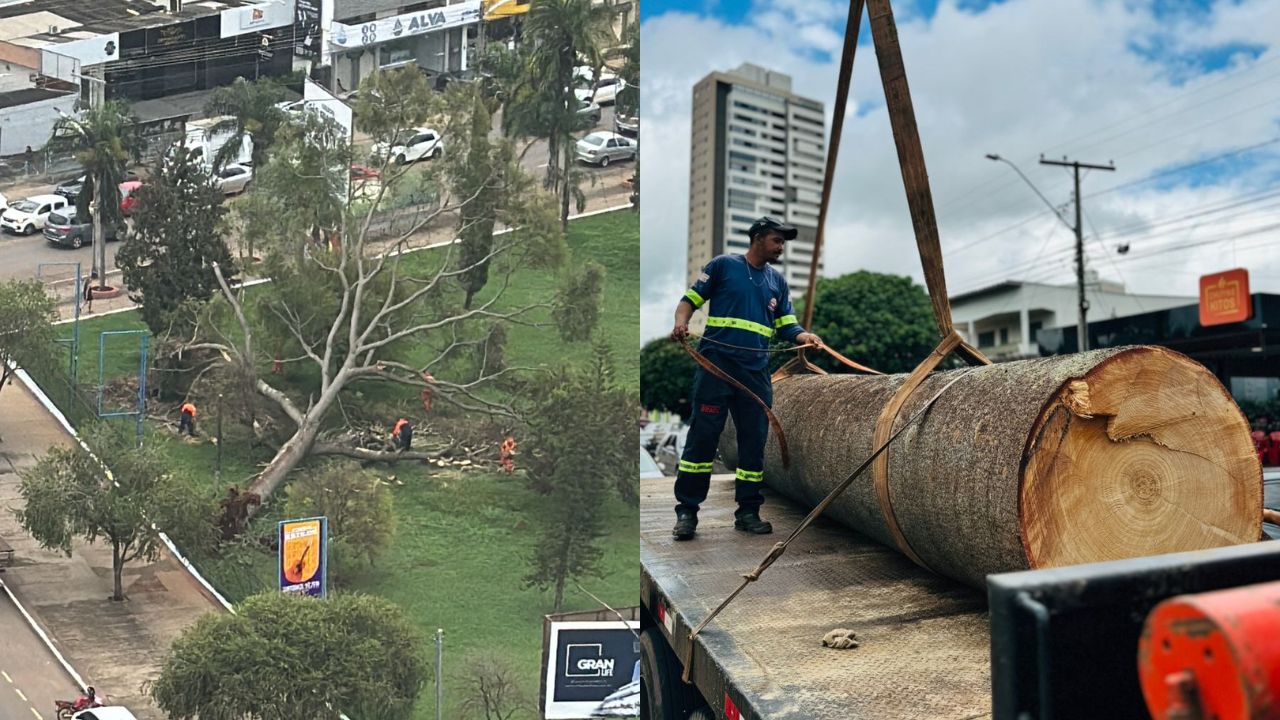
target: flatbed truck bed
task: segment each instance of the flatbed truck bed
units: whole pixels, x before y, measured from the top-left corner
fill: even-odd
[[[709,707],[703,717],[781,720],[840,720],[897,718],[968,719],[991,718],[990,634],[985,593],[923,570],[894,550],[821,517],[761,577],[734,600],[696,639],[691,680]],[[687,650],[689,634],[804,516],[804,508],[770,491],[761,514],[774,524],[774,535],[752,536],[733,530],[733,476],[716,476],[700,514],[697,538],[676,543],[669,533],[674,522],[672,478],[641,481],[641,601],[650,654],[675,651],[664,658],[641,658],[651,670],[648,681],[677,696],[680,667]],[[852,629],[861,646],[838,651],[821,646],[823,635],[836,628]],[[652,718],[684,717],[689,707],[670,707],[651,710]],[[690,700],[670,700],[667,704],[686,705]]]

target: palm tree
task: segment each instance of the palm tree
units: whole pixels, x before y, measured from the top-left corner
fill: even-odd
[[[92,197],[92,203],[87,212],[93,217],[94,271],[98,275],[98,289],[105,289],[106,252],[103,231],[104,219],[117,226],[121,221],[119,184],[123,183],[128,166],[139,158],[144,144],[137,131],[136,119],[126,104],[119,101],[110,101],[97,108],[79,108],[78,117],[64,115],[54,124],[53,133],[45,148],[55,153],[72,153],[84,169],[85,181],[79,197]],[[81,202],[77,213],[82,219],[87,210]]]
[[[261,169],[266,157],[266,151],[274,141],[276,133],[286,120],[285,112],[277,105],[285,99],[285,89],[273,80],[267,79],[251,82],[238,77],[232,85],[218,88],[211,93],[204,109],[205,115],[226,118],[213,126],[212,131],[219,134],[230,132],[231,136],[212,159],[215,170],[222,168],[243,144],[243,140],[247,137],[253,140],[252,159],[255,170]]]
[[[603,50],[612,38],[611,10],[608,6],[597,5],[591,0],[541,0],[531,6],[525,25],[525,38],[531,45],[528,68],[530,81],[545,89],[546,94],[540,104],[548,111],[544,134],[548,141],[549,158],[546,185],[560,193],[562,222],[566,229],[573,176],[574,139],[571,134],[578,124],[576,99],[573,92],[573,72],[581,57],[597,72],[603,64]]]

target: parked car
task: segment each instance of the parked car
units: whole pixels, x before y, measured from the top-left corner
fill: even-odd
[[[626,87],[626,81],[619,77],[605,74],[591,87],[575,89],[575,95],[581,100],[586,99],[591,100],[600,105],[615,104],[618,92]]]
[[[246,191],[253,177],[253,171],[248,167],[241,164],[232,164],[226,166],[215,175],[215,182],[220,191],[225,195],[237,194]]]
[[[93,233],[93,222],[80,222],[77,217],[77,210],[73,205],[50,213],[42,233],[50,244],[77,249],[92,243]],[[105,240],[109,242],[117,240],[124,234],[122,230],[109,224],[103,227]]]
[[[374,145],[372,153],[375,158],[382,158],[389,157],[399,164],[404,164],[427,158],[438,158],[444,153],[444,142],[441,134],[430,128],[415,128],[404,143],[391,146],[384,142],[379,142]]]
[[[614,120],[614,126],[615,132],[633,137],[637,137],[639,133],[639,115],[628,115],[615,113]]]
[[[120,207],[121,213],[127,217],[131,215],[137,204],[137,190],[142,187],[142,182],[136,180],[123,183],[119,186],[121,196]]]
[[[582,121],[582,128],[590,128],[594,127],[601,121],[602,111],[598,104],[589,100],[579,100],[579,107],[577,111],[577,117]]]
[[[74,715],[72,720],[137,720],[136,716],[131,713],[128,709],[122,706],[108,706],[84,710]]]
[[[638,147],[635,141],[617,134],[609,132],[600,131],[591,133],[577,142],[576,147],[576,153],[579,160],[591,164],[596,164],[603,168],[615,161],[632,159],[636,157]]]
[[[13,203],[0,216],[0,227],[11,232],[30,235],[44,228],[48,217],[51,212],[68,207],[69,203],[64,197],[56,195],[38,195]]]
[[[77,205],[79,196],[83,188],[86,179],[83,175],[72,180],[65,181],[57,185],[53,192],[64,197],[73,205]],[[140,179],[136,172],[130,170],[125,172],[125,182],[137,181]]]
[[[364,165],[352,164],[350,167],[350,178],[352,181],[371,180],[376,180],[380,178],[380,172],[376,169]]]

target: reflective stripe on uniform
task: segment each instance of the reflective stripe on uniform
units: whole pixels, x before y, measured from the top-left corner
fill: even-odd
[[[798,322],[796,315],[786,315],[774,320],[774,328],[780,328],[786,325],[795,324]]]
[[[706,301],[696,292],[692,289],[686,290],[685,296],[692,303],[695,308],[700,308]]]
[[[679,471],[690,473],[711,473],[713,462],[697,463],[684,460],[680,460],[678,466]]]
[[[745,319],[715,316],[707,317],[706,325],[710,327],[720,327],[740,329],[756,333],[762,335],[767,338],[772,336],[774,332],[772,328]]]
[[[745,470],[738,468],[735,474],[736,479],[748,482],[763,482],[763,471],[751,471]]]

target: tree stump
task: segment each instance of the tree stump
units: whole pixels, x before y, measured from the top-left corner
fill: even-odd
[[[970,373],[950,388],[924,417],[889,446],[890,502],[907,542],[931,570],[981,588],[987,574],[1193,550],[1256,541],[1261,533],[1262,469],[1253,448],[1245,418],[1224,387],[1205,367],[1169,349],[1143,346],[1104,350],[933,373],[908,400],[897,418],[898,428],[959,371]],[[766,449],[765,480],[772,488],[811,508],[872,452],[872,433],[878,414],[907,376],[802,375],[781,379],[775,386],[774,407],[790,443],[791,467],[784,470],[774,436]],[[869,468],[827,511],[827,515],[889,545],[894,544],[881,513]],[[737,466],[735,433],[727,431],[720,447],[731,467]]]

